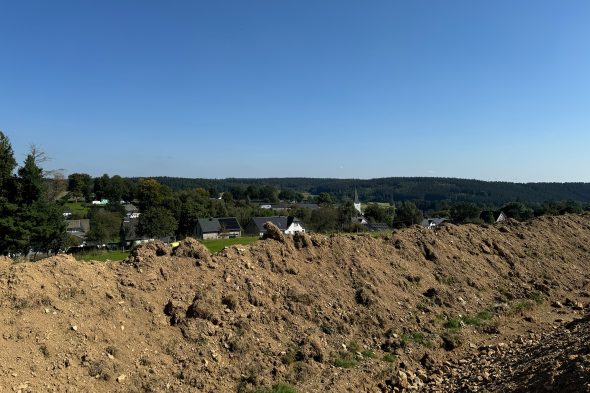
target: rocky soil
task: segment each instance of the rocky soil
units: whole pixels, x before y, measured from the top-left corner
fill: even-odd
[[[570,392],[588,390],[588,304],[590,300],[590,215],[540,218],[526,223],[510,222],[494,226],[446,225],[435,231],[414,227],[379,238],[368,236],[278,236],[271,228],[268,237],[249,246],[233,246],[213,255],[191,238],[174,251],[160,242],[138,247],[125,262],[83,263],[65,255],[33,263],[16,263],[0,258],[0,391],[109,392],[264,392],[281,383],[299,392],[488,391],[539,391]]]

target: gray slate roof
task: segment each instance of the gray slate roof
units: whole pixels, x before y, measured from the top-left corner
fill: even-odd
[[[446,221],[448,220],[445,218],[425,218],[427,219],[423,219],[420,224],[421,226],[428,227],[431,223],[437,226]]]
[[[87,233],[90,229],[90,220],[88,219],[80,219],[76,220],[66,220],[67,226],[66,230],[69,232],[80,232]]]
[[[256,227],[259,232],[265,232],[264,225],[265,223],[270,221],[282,231],[286,230],[293,222],[300,222],[297,218],[290,216],[289,217],[285,216],[272,216],[268,217],[253,217],[252,221]]]
[[[390,228],[388,224],[386,223],[368,223],[364,225],[369,229],[369,230],[374,231],[388,230]]]
[[[222,230],[235,232],[236,231],[243,231],[236,217],[224,217],[222,218],[199,218],[196,225],[200,226],[202,233],[218,233],[222,231]]]
[[[131,203],[128,203],[123,205],[124,208],[126,213],[140,212],[139,211],[139,210],[136,206]]]

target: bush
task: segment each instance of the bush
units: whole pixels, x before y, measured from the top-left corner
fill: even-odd
[[[383,361],[391,363],[395,362],[396,358],[396,355],[392,354],[385,354],[382,359]]]
[[[283,383],[279,383],[274,385],[269,389],[259,389],[254,392],[256,393],[297,393],[297,390],[292,386],[288,384]]]
[[[336,359],[335,358],[334,364],[336,367],[347,368],[352,368],[356,366],[358,362],[353,358],[349,356],[345,356],[347,357],[340,357]]]

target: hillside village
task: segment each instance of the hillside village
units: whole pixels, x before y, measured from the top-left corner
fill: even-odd
[[[241,224],[237,217],[199,217],[193,229],[186,235],[201,240],[232,239],[239,238],[243,236],[256,236],[262,238],[266,231],[264,227],[265,223],[270,222],[287,235],[309,232],[307,225],[300,219],[293,215],[281,215],[304,209],[312,211],[322,208],[316,203],[284,203],[262,203],[258,206],[266,213],[271,213],[276,215],[253,216],[246,221],[246,225]],[[125,213],[121,223],[120,236],[120,242],[112,241],[107,244],[89,240],[87,237],[90,232],[90,219],[66,219],[68,233],[78,243],[69,250],[75,251],[83,251],[84,247],[90,247],[99,246],[103,247],[129,249],[151,240],[158,240],[168,243],[175,242],[176,238],[175,233],[171,232],[157,238],[139,230],[141,212],[133,203],[121,201],[120,203]],[[376,222],[373,216],[365,216],[358,194],[355,189],[353,205],[354,210],[350,213],[350,221],[344,224],[358,232],[371,232],[386,231],[393,228],[391,222]],[[435,229],[449,219],[444,217],[433,217],[420,220],[415,223],[427,229]],[[508,218],[502,210],[495,216],[493,212],[483,211],[480,216],[484,217],[490,214],[494,223],[503,221]],[[109,200],[104,199],[91,201],[92,208],[109,206]],[[72,214],[69,210],[64,213],[64,217],[70,218]]]
[[[435,203],[417,199],[384,202],[364,200],[362,196],[368,193],[354,187],[349,194],[339,195],[324,191],[315,194],[287,187],[280,188],[255,181],[249,184],[239,183],[219,189],[211,183],[211,188],[174,189],[153,178],[139,179],[105,175],[94,178],[87,174],[73,173],[66,178],[57,173],[49,178],[41,167],[43,155],[33,149],[20,168],[14,158],[10,142],[6,136],[0,133],[0,159],[4,164],[0,179],[3,217],[0,221],[0,231],[4,234],[0,246],[1,254],[16,256],[43,255],[65,251],[75,253],[94,249],[113,250],[128,250],[149,240],[160,240],[169,243],[191,237],[204,241],[227,240],[226,245],[236,242],[250,242],[262,236],[264,223],[270,221],[285,234],[292,235],[296,233],[381,232],[417,225],[430,229],[449,223],[460,224],[468,223],[487,224],[499,222],[509,218],[523,222],[537,216],[577,213],[590,209],[589,201],[551,200],[542,203],[522,202],[506,202],[499,204],[484,204],[463,200],[451,201],[442,199]],[[290,187],[300,183],[293,180]]]
[[[303,209],[313,211],[321,208],[317,203],[300,203],[294,202],[284,203],[262,203],[258,206],[268,215],[251,217],[243,227],[237,217],[199,217],[193,229],[187,235],[202,240],[228,239],[239,238],[246,235],[262,237],[266,231],[264,227],[265,223],[270,222],[287,235],[309,231],[306,226],[299,218],[292,215],[280,215]],[[128,249],[151,240],[160,240],[166,243],[170,243],[176,240],[175,233],[170,233],[156,238],[138,229],[141,215],[141,211],[133,203],[120,201],[121,206],[125,213],[121,223],[120,236],[120,243],[113,241],[108,243],[108,247],[120,247],[124,249]],[[79,251],[86,247],[98,246],[107,247],[107,244],[89,240],[88,235],[90,231],[90,219],[71,219],[72,213],[68,208],[63,214],[66,219],[67,227],[66,231],[77,244],[69,249]],[[354,211],[351,215],[350,224],[358,224],[357,231],[382,231],[390,229],[390,224],[384,222],[380,223],[364,216],[361,203],[358,199],[358,195],[355,191]],[[92,208],[107,208],[110,203],[108,199],[90,201]],[[431,228],[433,227],[423,220],[420,224]],[[217,198],[223,201],[223,197]]]

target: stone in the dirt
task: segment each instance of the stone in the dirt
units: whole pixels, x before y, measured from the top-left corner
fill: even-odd
[[[408,378],[407,374],[403,371],[399,370],[398,373],[398,386],[404,389],[408,387],[409,385]]]

